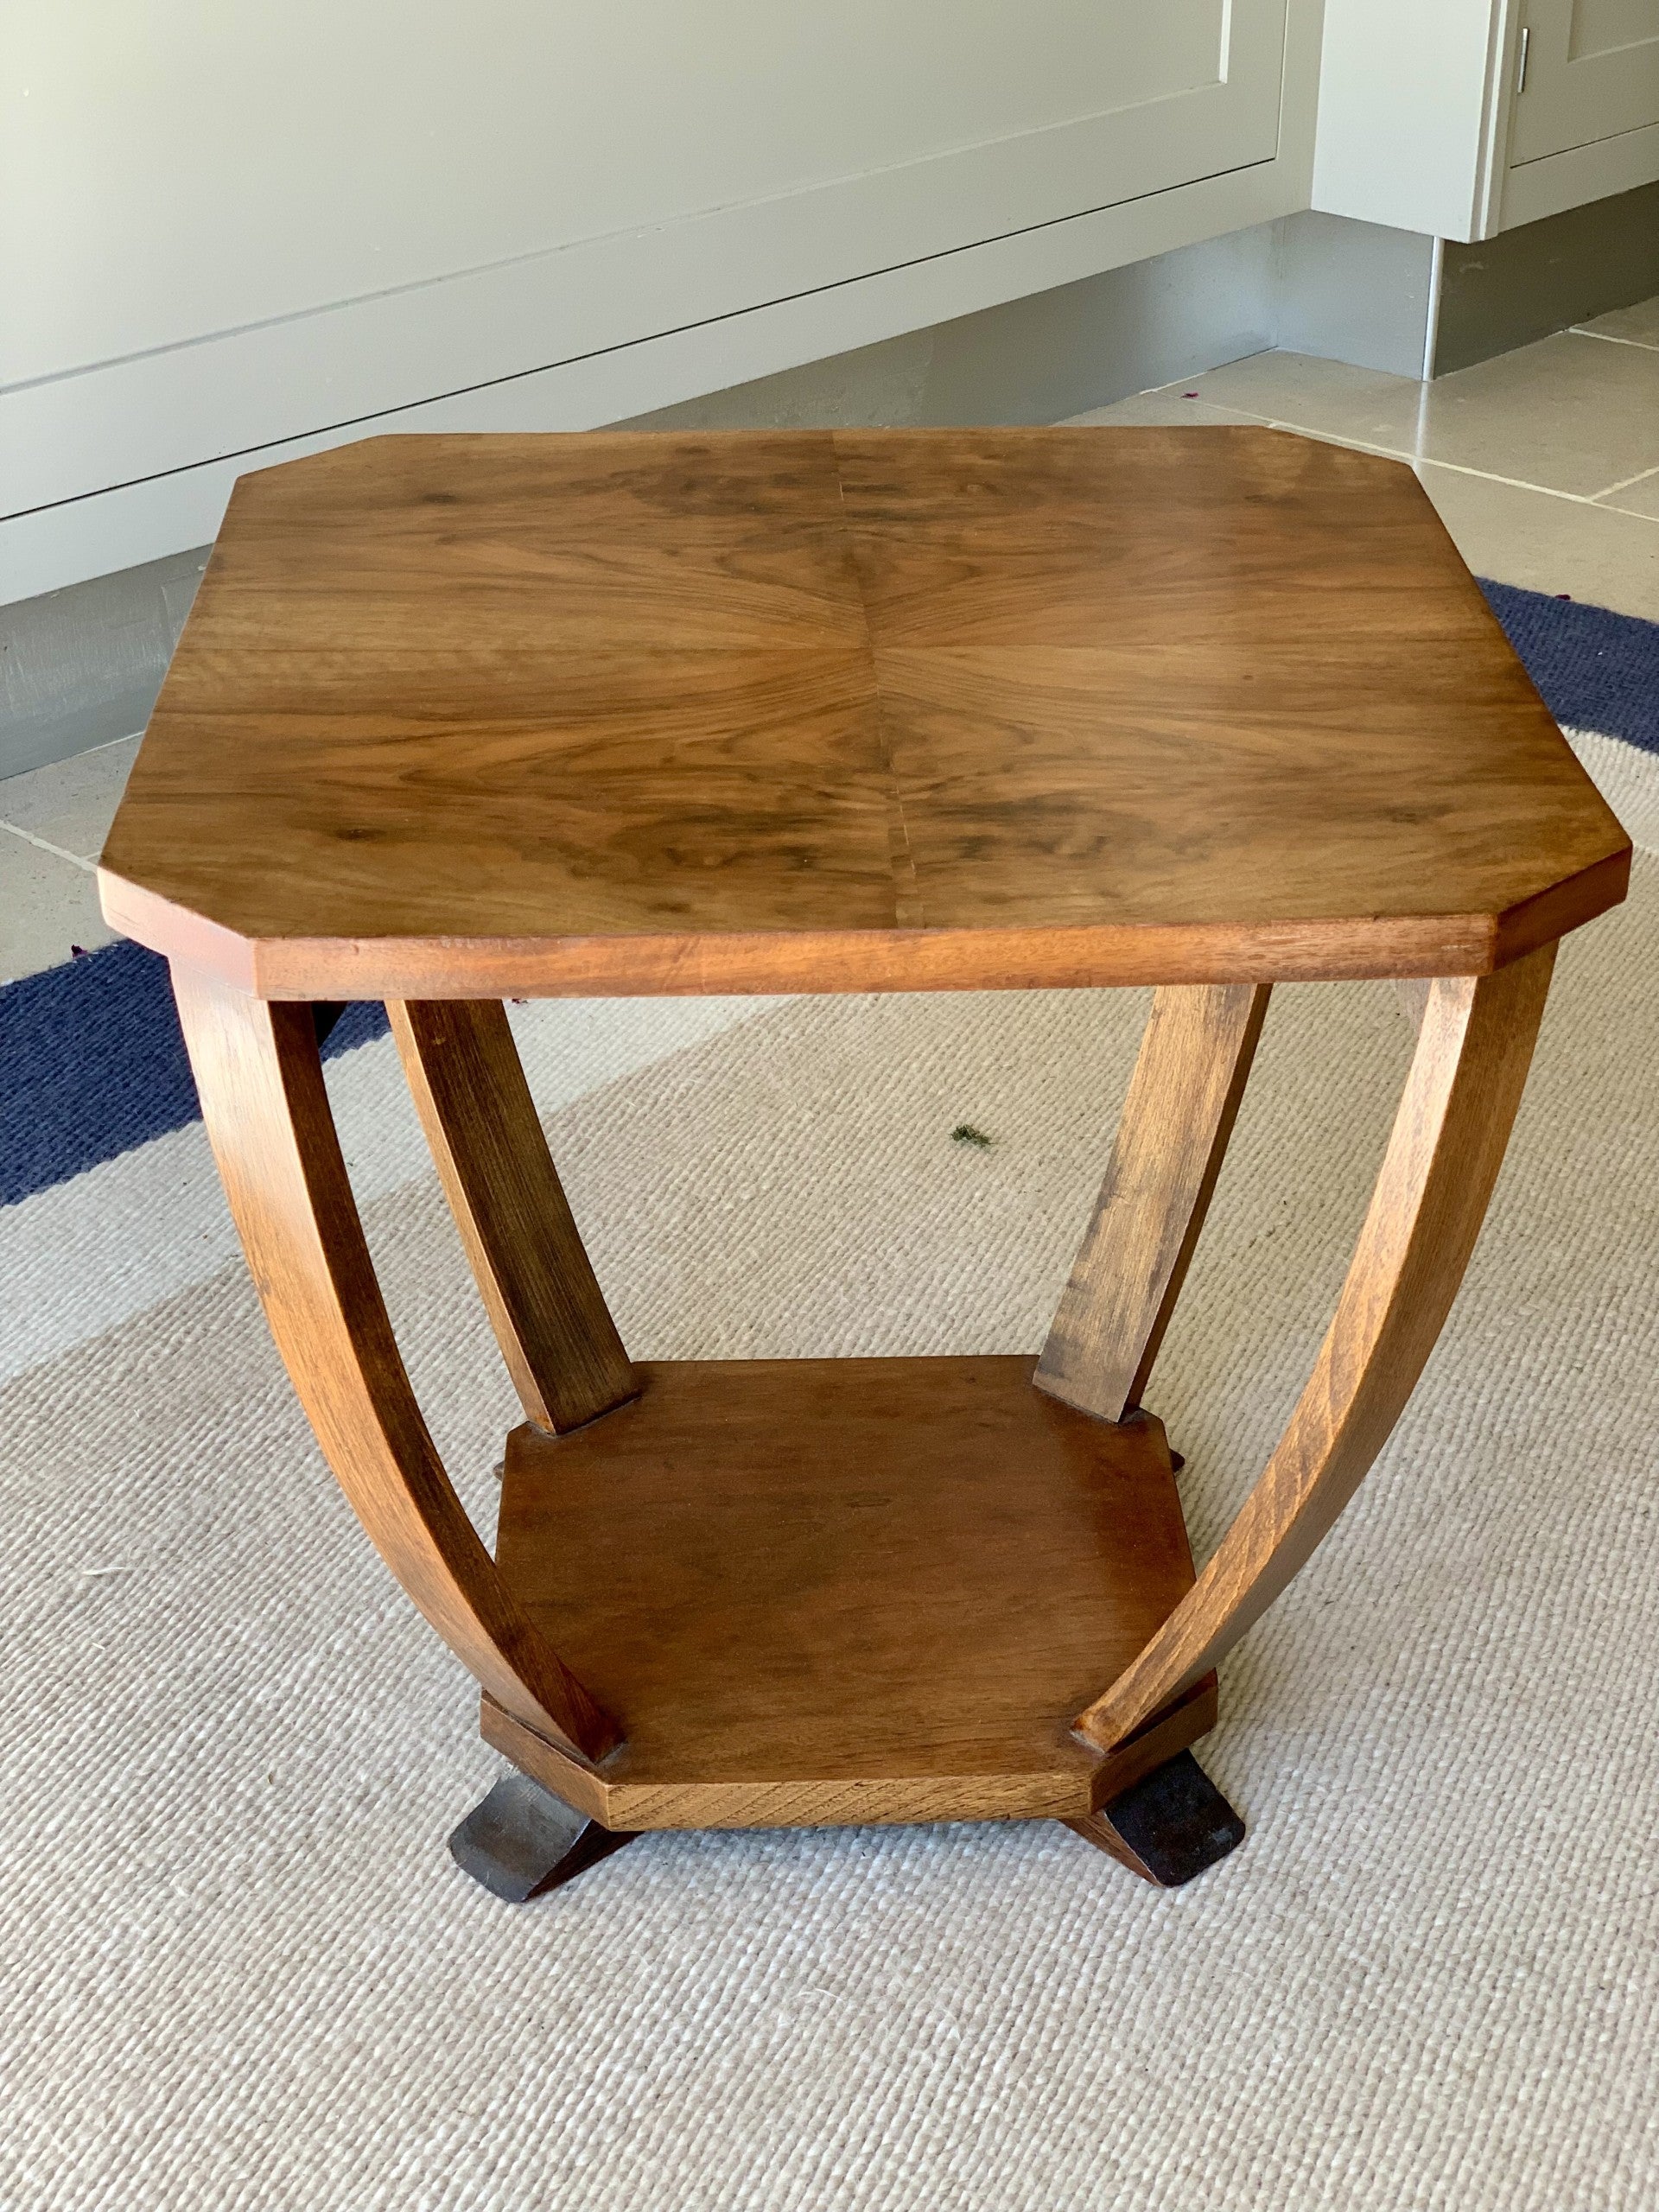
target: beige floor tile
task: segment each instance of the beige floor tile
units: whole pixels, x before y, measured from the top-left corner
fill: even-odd
[[[1196,388],[1191,383],[1141,393],[1069,419],[1072,426],[1111,425],[1135,427],[1194,426],[1246,423],[1260,421],[1256,417],[1185,397],[1184,393]]]
[[[0,781],[0,823],[11,824],[84,859],[95,859],[103,842],[140,742],[137,737],[101,747],[71,759]]]
[[[1422,480],[1465,559],[1476,574],[1530,589],[1567,594],[1651,620],[1659,620],[1659,522],[1425,462],[1419,467]]]
[[[1659,520],[1659,469],[1632,483],[1607,494],[1600,503],[1609,507]]]
[[[1409,379],[1291,353],[1269,353],[1248,357],[1168,389],[1197,391],[1201,403],[1345,442],[1408,456],[1415,451],[1420,385]]]
[[[1611,311],[1592,320],[1579,327],[1611,337],[1659,346],[1659,296],[1641,303]]]
[[[95,879],[90,871],[43,850],[10,830],[0,830],[0,980],[10,981],[71,959],[75,944],[89,950],[111,941],[112,936],[99,910]]]
[[[1251,418],[1265,422],[1268,426],[1313,442],[1332,443],[1353,450],[1366,451],[1399,462],[1404,466],[1414,466],[1409,457],[1389,447],[1372,443],[1354,435],[1313,429],[1270,418]]]
[[[1659,463],[1659,349],[1561,334],[1422,387],[1413,380],[1289,353],[1255,354],[1186,382],[1202,403],[1344,442],[1407,456],[1414,454],[1586,498]]]
[[[1659,463],[1659,351],[1565,332],[1436,381],[1426,389],[1421,456],[1546,487],[1591,497]]]

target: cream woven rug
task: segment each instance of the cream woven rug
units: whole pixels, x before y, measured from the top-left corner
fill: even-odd
[[[10,1380],[4,1386],[4,1790],[0,1792],[0,2203],[8,2208],[581,2208],[581,2212],[1303,2208],[1618,2209],[1659,2202],[1659,859],[1643,858],[1630,906],[1570,942],[1491,1227],[1426,1381],[1365,1491],[1310,1568],[1224,1670],[1222,1725],[1200,1755],[1250,1825],[1245,1847],[1186,1891],[1158,1895],[1055,1825],[652,1837],[524,1911],[498,1905],[451,1867],[442,1837],[498,1769],[474,1737],[469,1686],[387,1580],[325,1473],[278,1368],[224,1223],[199,1126],[156,1141],[7,1216]],[[660,1356],[1026,1350],[1038,1344],[1102,1168],[1143,1011],[1138,994],[525,1008],[520,1025],[559,1160],[632,1349]],[[1380,1151],[1410,1039],[1387,986],[1282,990],[1200,1257],[1151,1395],[1181,1450],[1194,1544],[1208,1548],[1261,1462],[1318,1346]],[[479,1516],[512,1408],[384,1042],[330,1069],[367,1215],[419,1388]],[[1592,737],[1586,751],[1634,830],[1659,844],[1659,762]],[[963,1119],[993,1135],[982,1154],[949,1141]]]

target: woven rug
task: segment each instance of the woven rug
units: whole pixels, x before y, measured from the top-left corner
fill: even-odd
[[[468,2208],[727,2212],[847,2206],[985,2211],[1642,2208],[1659,2200],[1659,630],[1518,594],[1501,610],[1584,758],[1641,844],[1629,905],[1569,941],[1491,1225],[1427,1378],[1356,1505],[1224,1671],[1222,1721],[1200,1757],[1250,1825],[1245,1847],[1185,1891],[1154,1893],[1055,1824],[651,1836],[534,1907],[499,1906],[454,1869],[442,1837],[499,1769],[476,1738],[470,1686],[384,1573],[322,1466],[271,1349],[231,1234],[148,956],[120,947],[5,993],[7,1204],[1,1211],[4,1782],[0,1798],[0,2204],[9,2208]],[[1145,1007],[1140,993],[535,1006],[513,1014],[557,1159],[632,1351],[645,1357],[1027,1351],[1039,1343],[1100,1176]],[[1270,1447],[1329,1318],[1411,1046],[1387,985],[1281,990],[1196,1269],[1150,1395],[1180,1449],[1194,1548],[1211,1548]],[[386,1040],[364,1013],[337,1036],[328,1075],[370,1233],[417,1386],[467,1504],[488,1532],[501,1435],[516,1418]]]

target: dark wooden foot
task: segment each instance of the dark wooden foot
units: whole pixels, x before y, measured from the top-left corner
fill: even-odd
[[[1215,1788],[1190,1751],[1183,1751],[1151,1772],[1088,1818],[1066,1821],[1064,1824],[1154,1885],[1168,1888],[1183,1885],[1234,1850],[1245,1837],[1244,1823]]]
[[[453,1831],[448,1847],[459,1866],[493,1894],[510,1903],[522,1904],[563,1885],[634,1839],[632,1833],[612,1831],[582,1815],[525,1775],[505,1775]]]

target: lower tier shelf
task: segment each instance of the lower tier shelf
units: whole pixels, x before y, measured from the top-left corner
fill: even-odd
[[[1032,1386],[1033,1357],[642,1363],[639,1399],[558,1439],[524,1427],[508,1440],[498,1546],[499,1569],[566,1662],[622,1724],[627,1740],[598,1769],[583,1768],[485,1700],[484,1734],[524,1770],[608,1827],[642,1829],[1082,1816],[1199,1738],[1215,1720],[1213,1676],[1129,1745],[1106,1756],[1071,1735],[1069,1722],[1130,1662],[1193,1582],[1192,1560],[1162,1424],[1143,1414],[1115,1427],[1076,1412]]]

